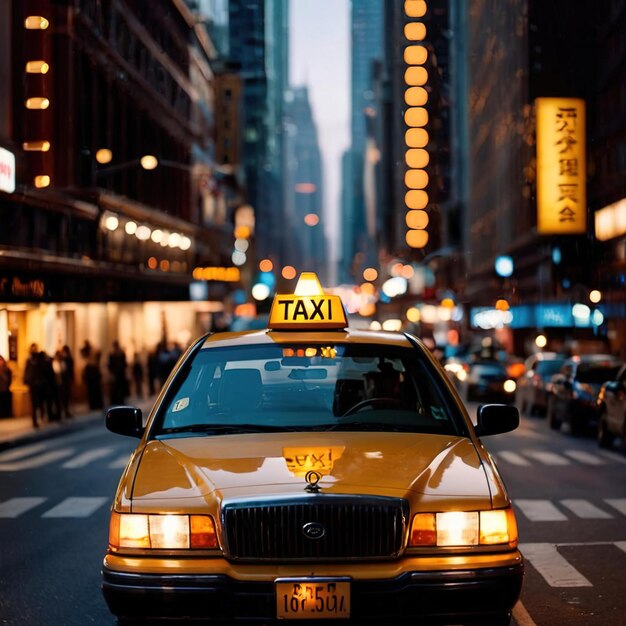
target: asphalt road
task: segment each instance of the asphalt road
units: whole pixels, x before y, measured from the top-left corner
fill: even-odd
[[[594,441],[550,431],[543,418],[524,418],[518,431],[485,439],[484,444],[493,452],[517,510],[521,547],[528,565],[522,598],[513,615],[517,626],[553,626],[626,625],[626,596],[623,577],[626,570],[626,456],[618,449],[609,452],[600,450]],[[107,540],[109,508],[123,466],[137,440],[111,435],[99,423],[85,430],[0,453],[0,624],[83,626],[87,624],[110,625],[115,623],[100,594],[100,568]]]

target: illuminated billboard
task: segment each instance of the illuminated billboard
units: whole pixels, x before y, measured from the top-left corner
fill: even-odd
[[[587,229],[586,190],[585,104],[582,99],[568,98],[537,98],[536,103],[537,168],[537,233],[542,234],[584,234]]]

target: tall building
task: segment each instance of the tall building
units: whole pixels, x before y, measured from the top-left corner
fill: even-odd
[[[287,123],[285,192],[285,226],[282,231],[287,251],[286,259],[288,264],[299,268],[317,272],[323,282],[329,273],[327,252],[328,248],[321,220],[322,214],[323,182],[321,155],[317,129],[314,121],[307,87],[294,87],[288,94],[286,114]]]
[[[259,258],[270,256],[279,264],[283,255],[281,229],[283,218],[283,162],[284,138],[283,125],[285,92],[288,84],[288,0],[232,0],[229,4],[229,57],[233,71],[241,74],[243,94],[243,164],[248,203],[253,207],[255,214],[255,241],[257,245],[256,254]]]
[[[0,273],[0,353],[9,355],[14,374],[15,413],[28,411],[21,377],[30,342],[51,353],[65,343],[76,353],[86,339],[106,354],[115,338],[131,353],[154,347],[159,340],[185,340],[210,326],[212,313],[223,306],[223,298],[189,303],[195,264],[224,266],[229,260],[233,240],[229,212],[234,208],[219,199],[225,196],[215,169],[213,44],[185,4],[174,0],[130,0],[122,2],[27,0],[0,3],[0,82],[0,171],[10,174],[0,187],[0,245],[3,261]]]
[[[350,153],[352,176],[349,180],[341,181],[348,191],[344,194],[349,204],[342,206],[341,240],[339,277],[342,282],[354,282],[357,278],[354,267],[356,254],[371,254],[376,245],[368,236],[365,198],[364,193],[364,170],[366,162],[367,131],[366,124],[367,111],[373,104],[374,61],[383,59],[383,0],[352,0],[351,5],[351,134]]]

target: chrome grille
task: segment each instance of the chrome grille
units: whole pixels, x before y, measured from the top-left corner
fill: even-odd
[[[352,497],[328,495],[312,495],[297,499],[230,503],[223,508],[222,522],[226,533],[226,555],[232,559],[267,560],[318,560],[394,558],[402,549],[408,521],[408,504],[404,499],[362,496]],[[304,526],[311,523],[323,526],[324,532],[322,537],[313,539],[306,536],[303,531]]]

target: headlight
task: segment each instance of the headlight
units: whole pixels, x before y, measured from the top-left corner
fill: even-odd
[[[412,526],[409,547],[428,546],[455,546],[462,547],[466,546],[507,544],[513,546],[517,545],[518,539],[517,526],[513,510],[505,509],[484,511],[462,512],[419,513],[414,516]]]
[[[157,515],[117,513],[113,512],[110,519],[109,540],[110,549],[114,551],[123,548],[166,549],[187,549],[191,548],[216,549],[218,545],[214,522],[210,516],[200,515],[175,515],[171,514]]]
[[[504,391],[508,393],[512,393],[516,390],[516,386],[517,386],[515,381],[511,379],[507,379],[503,384],[503,387]]]

